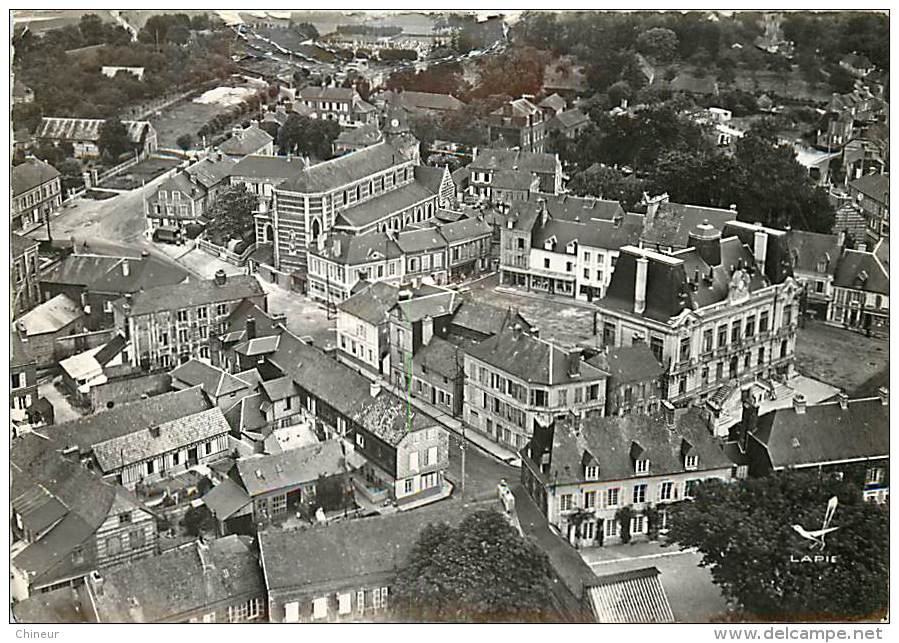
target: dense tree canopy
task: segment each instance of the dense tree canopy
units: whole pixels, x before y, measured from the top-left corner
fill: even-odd
[[[107,156],[114,160],[130,149],[132,145],[128,137],[127,129],[119,119],[112,118],[104,121],[100,128],[98,146],[102,155]]]
[[[252,214],[257,204],[257,197],[243,185],[235,185],[226,189],[219,194],[209,214],[210,222],[206,230],[206,234],[212,242],[218,245],[224,245],[231,239],[245,239],[249,237],[254,229],[254,220]]]
[[[677,34],[670,29],[662,27],[655,27],[645,31],[638,36],[636,40],[636,46],[637,50],[646,55],[659,62],[668,62],[676,56],[679,44]]]
[[[498,512],[480,511],[467,516],[456,528],[443,524],[433,524],[426,527],[421,534],[396,582],[395,604],[402,618],[417,621],[456,622],[537,621],[553,619],[549,609],[552,601],[550,593],[551,569],[547,556],[531,542],[522,538]]]
[[[295,114],[291,114],[278,133],[277,143],[282,154],[297,154],[324,161],[332,156],[332,145],[340,132],[340,126],[336,121],[321,119],[313,119]]]
[[[889,566],[889,516],[887,507],[863,502],[859,487],[814,473],[786,472],[729,485],[716,480],[700,483],[695,493],[695,499],[671,507],[668,540],[683,548],[696,547],[702,555],[702,564],[709,567],[714,581],[744,618],[768,620],[835,620],[881,618],[888,608]],[[791,526],[799,524],[809,531],[821,528],[828,500],[835,495],[839,502],[832,524],[839,529],[827,537],[825,550],[811,550],[809,541],[800,537]],[[803,556],[818,554],[837,557],[831,562],[801,562]]]

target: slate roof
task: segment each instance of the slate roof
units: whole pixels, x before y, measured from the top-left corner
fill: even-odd
[[[204,441],[210,440],[216,437],[229,432],[230,428],[220,408],[213,408],[123,435],[116,436],[110,439],[93,445],[93,453],[102,470],[108,472]]]
[[[226,410],[224,414],[229,426],[235,431],[240,432],[254,432],[268,426],[268,422],[261,410],[261,405],[266,401],[262,394],[259,393],[243,397],[232,406]]]
[[[50,623],[55,624],[84,623],[89,622],[86,613],[81,609],[76,592],[70,587],[66,586],[49,592],[39,592],[13,604],[12,611],[16,623]]]
[[[334,146],[346,146],[363,147],[373,145],[381,141],[383,136],[377,124],[374,122],[357,127],[342,130],[334,141]]]
[[[561,112],[554,117],[547,126],[551,129],[561,129],[566,130],[590,123],[590,118],[579,109],[572,109]]]
[[[426,187],[435,194],[438,194],[447,169],[446,167],[435,167],[424,165],[419,165],[414,168],[414,175],[415,181]]]
[[[838,287],[889,295],[889,274],[873,252],[853,250],[845,250],[839,261],[834,278],[834,285]]]
[[[29,158],[19,165],[13,166],[12,171],[11,182],[13,197],[19,196],[30,190],[46,183],[60,177],[59,171],[49,164],[42,160],[35,158]]]
[[[170,372],[172,378],[184,383],[189,387],[198,386],[214,400],[226,395],[249,388],[247,383],[225,371],[208,363],[193,358],[180,365]]]
[[[659,579],[660,571],[654,567],[639,569],[598,576],[593,584],[587,587],[591,610],[598,623],[674,623],[674,617],[667,595]]]
[[[95,255],[79,255],[73,254],[67,256],[40,277],[40,282],[47,283],[77,285],[97,293],[134,293],[143,288],[175,284],[185,281],[189,274],[181,267],[163,261],[155,257],[118,257]],[[124,264],[127,260],[128,275],[124,275]]]
[[[879,398],[848,400],[847,408],[843,409],[838,401],[806,406],[805,413],[797,413],[793,407],[778,409],[759,417],[757,430],[751,434],[767,451],[774,468],[800,467],[865,458],[881,458],[889,456],[889,406],[884,406]]]
[[[642,225],[643,217],[637,214],[625,213],[619,202],[589,197],[574,197],[567,195],[554,195],[543,193],[531,193],[526,201],[516,201],[510,204],[509,215],[512,219],[516,228],[528,230],[532,229],[544,207],[553,220],[584,222],[591,220],[611,221],[620,217],[627,227],[635,225]]]
[[[857,179],[849,184],[850,187],[856,190],[880,203],[886,203],[889,192],[889,174],[868,174]]]
[[[39,242],[30,238],[11,232],[10,237],[12,256],[15,259],[21,257],[30,250],[39,246]]]
[[[206,411],[212,407],[198,386],[190,389],[162,394],[116,406],[101,413],[91,415],[43,429],[42,433],[47,439],[38,438],[26,433],[11,449],[12,461],[25,464],[41,452],[50,449],[64,449],[70,446],[78,446],[82,453],[89,453],[94,445],[142,431],[177,420],[190,417]]]
[[[30,544],[12,560],[16,568],[33,574],[32,582],[42,582],[70,574],[86,573],[91,563],[85,556],[85,563],[75,564],[70,553],[88,540],[107,518],[114,503],[137,510],[143,510],[143,506],[132,493],[119,485],[107,482],[75,460],[64,456],[52,449],[35,450],[27,461],[19,457],[22,444],[32,439],[48,442],[42,438],[30,434],[14,440],[12,447],[10,500],[14,510],[22,515],[23,523],[37,530],[45,530],[56,522],[49,531],[38,540]]]
[[[93,594],[100,622],[113,623],[143,623],[179,621],[188,613],[200,611],[230,601],[245,602],[251,598],[264,598],[266,591],[263,575],[249,538],[244,536],[230,535],[205,544],[195,543],[116,569],[104,570],[102,595],[94,587]]]
[[[464,102],[449,94],[421,92],[404,90],[400,92],[385,91],[377,93],[373,98],[377,101],[383,101],[390,104],[395,104],[394,101],[398,101],[399,105],[412,110],[457,111],[465,107]]]
[[[49,139],[63,141],[88,141],[95,142],[99,140],[101,127],[105,120],[99,119],[57,118],[44,117],[34,133],[35,139]],[[125,127],[129,140],[133,143],[140,143],[146,131],[152,129],[152,125],[147,121],[135,121],[123,120],[122,123]]]
[[[554,111],[564,110],[567,104],[564,98],[556,93],[554,93],[541,100],[538,104],[538,106],[548,108]]]
[[[480,217],[467,217],[451,223],[444,224],[439,227],[439,231],[448,244],[452,244],[474,240],[492,234],[493,228]]]
[[[865,240],[867,228],[867,222],[864,214],[857,204],[849,201],[838,208],[836,212],[832,232],[838,234],[845,231],[850,235],[855,243]]]
[[[461,300],[457,292],[440,288],[426,294],[419,294],[409,299],[398,301],[395,307],[400,313],[402,318],[406,321],[412,323],[419,321],[427,317],[436,318],[454,313],[461,304]]]
[[[399,257],[403,254],[396,242],[385,233],[381,232],[374,232],[357,236],[344,233],[335,233],[328,236],[323,249],[320,252],[316,246],[309,249],[310,254],[320,256],[347,265],[355,265]]]
[[[555,155],[546,153],[539,153],[493,148],[478,148],[476,156],[468,166],[470,170],[490,171],[497,170],[519,170],[537,173],[555,173],[558,168],[557,164],[558,160]]]
[[[134,294],[131,303],[131,315],[136,316],[161,311],[178,309],[231,301],[254,297],[264,297],[265,293],[255,276],[239,274],[228,276],[224,285],[217,285],[214,279],[204,280],[191,280],[180,284],[149,288]],[[119,305],[124,300],[118,300]]]
[[[313,85],[309,85],[299,90],[296,97],[303,100],[348,101],[353,99],[356,94],[355,88],[339,87],[324,87]]]
[[[251,498],[243,488],[229,477],[223,477],[220,483],[216,485],[203,496],[203,502],[218,520],[223,521],[245,507],[251,502]]]
[[[300,193],[323,193],[354,182],[390,168],[405,161],[388,142],[382,142],[325,162],[316,164],[304,169],[297,175],[284,182],[279,188],[285,191]]]
[[[687,444],[698,457],[698,472],[729,468],[731,464],[710,433],[699,408],[676,411],[674,429],[669,429],[662,414],[647,415],[641,414],[607,417],[591,414],[580,420],[580,432],[576,434],[571,419],[557,420],[552,429],[552,447],[549,473],[540,475],[546,481],[551,480],[558,483],[579,483],[585,480],[584,463],[586,454],[599,464],[599,481],[627,480],[636,477],[632,449],[635,442],[641,450],[640,459],[650,459],[650,476],[669,475],[686,472],[684,450]]]
[[[794,271],[817,272],[819,263],[824,262],[824,274],[834,275],[841,253],[837,235],[817,233],[798,230],[790,230],[787,236],[793,262]]]
[[[404,210],[435,196],[435,192],[425,185],[416,180],[400,187],[391,190],[359,204],[339,211],[337,225],[343,225],[356,228],[366,226],[398,212]],[[351,154],[338,158],[345,158],[353,154]]]
[[[211,157],[207,157],[196,163],[185,168],[184,172],[190,176],[194,181],[208,190],[220,184],[229,177],[236,163],[234,160],[226,157],[219,160],[215,160]]]
[[[64,328],[83,317],[83,312],[79,305],[64,294],[59,294],[38,306],[19,318],[16,322],[17,326],[29,337],[49,333],[54,333]]]
[[[247,128],[234,133],[231,137],[219,145],[217,148],[225,154],[237,156],[243,156],[259,152],[264,147],[273,142],[273,138],[267,132],[255,125],[252,125]]]
[[[183,171],[180,171],[164,180],[148,198],[148,202],[152,204],[160,201],[159,192],[180,192],[184,194],[193,201],[197,201],[206,195],[207,191],[204,187],[194,183],[190,175]],[[190,219],[196,217],[189,207],[187,212],[183,214],[177,212],[166,214],[167,218],[173,218]]]
[[[500,332],[478,344],[465,349],[470,355],[520,379],[530,383],[552,385],[589,382],[597,382],[603,379],[606,375],[603,371],[585,362],[580,364],[580,375],[576,377],[569,375],[569,364],[574,355],[545,340],[534,337],[526,332],[503,327]]]
[[[435,227],[430,227],[422,229],[403,231],[396,235],[396,243],[402,252],[407,255],[422,252],[446,249],[447,242],[441,234],[439,229]]]
[[[414,358],[413,365],[415,371],[425,375],[435,373],[451,380],[455,379],[460,375],[463,365],[462,351],[454,344],[436,335],[425,345],[421,346]]]
[[[638,242],[642,225],[642,216],[626,215],[617,221],[591,219],[579,221],[572,221],[560,219],[549,219],[544,225],[539,217],[535,221],[531,239],[532,247],[543,249],[547,240],[555,239],[555,252],[564,253],[569,243],[576,240],[580,245],[617,250],[626,245]]]
[[[644,244],[652,244],[663,248],[670,247],[677,249],[688,247],[689,243],[688,235],[697,225],[707,222],[718,230],[722,230],[727,222],[736,219],[737,213],[731,210],[666,202],[660,205],[654,217],[646,216],[645,221],[645,229],[641,237]]]
[[[321,476],[329,477],[345,471],[344,455],[341,441],[337,439],[327,441],[287,450],[273,455],[252,456],[238,460],[237,467],[241,481],[248,494],[252,497],[316,481]]]
[[[280,335],[269,335],[267,336],[258,336],[254,338],[246,340],[234,347],[234,351],[242,355],[250,356],[265,355],[276,351],[280,342]]]
[[[376,325],[386,322],[389,310],[397,303],[399,290],[398,288],[383,282],[375,282],[338,304],[339,310],[370,323]]]
[[[452,325],[463,329],[475,331],[486,336],[496,334],[506,327],[519,323],[525,331],[531,331],[531,324],[513,309],[496,306],[474,299],[463,299],[452,319]]]
[[[269,179],[273,182],[277,179],[285,180],[295,176],[305,168],[302,158],[295,157],[289,157],[258,155],[247,155],[236,163],[230,170],[230,177],[244,177],[256,179]]]
[[[526,171],[514,170],[496,170],[491,178],[490,185],[492,189],[505,190],[528,191],[536,188],[539,183],[539,179],[536,175]]]
[[[260,382],[260,387],[267,397],[273,402],[297,395],[299,391],[296,385],[290,377],[286,376],[268,380]]]
[[[416,510],[335,523],[325,528],[296,531],[268,530],[259,533],[259,548],[268,591],[313,587],[320,584],[331,586],[345,581],[348,586],[363,578],[379,574],[393,574],[405,564],[422,530],[429,524],[447,523],[453,527],[464,519],[466,511],[447,511],[442,507],[425,507]]]
[[[434,426],[436,421],[416,410],[411,411],[411,426],[406,414],[405,403],[392,393],[383,388],[374,399],[370,390],[370,380],[353,369],[333,359],[318,349],[305,343],[287,330],[281,333],[281,340],[278,351],[268,358],[269,362],[291,377],[300,386],[313,395],[324,401],[338,412],[355,421],[392,446],[396,446],[410,429],[414,431]]]
[[[617,384],[623,384],[631,382],[642,382],[657,379],[661,376],[664,370],[649,347],[642,342],[631,346],[610,347],[607,354],[601,353],[586,361],[590,364],[609,374],[613,381]]]

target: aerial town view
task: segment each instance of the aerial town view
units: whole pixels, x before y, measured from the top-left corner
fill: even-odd
[[[889,15],[888,11],[494,11],[186,10],[12,10],[10,18],[10,640],[70,632],[104,636],[103,623],[418,623],[689,624],[714,639],[778,638],[822,622],[821,638],[878,639],[889,616]]]

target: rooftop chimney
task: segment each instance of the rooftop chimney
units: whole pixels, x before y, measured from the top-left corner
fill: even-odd
[[[754,258],[762,274],[766,272],[765,268],[768,240],[768,234],[763,230],[756,230],[754,237]]]
[[[370,383],[370,396],[373,398],[377,398],[381,391],[381,384],[380,380],[375,380]]]
[[[889,391],[887,387],[881,387],[878,389],[878,393],[882,406],[888,406],[889,402]]]
[[[718,266],[721,262],[721,253],[720,249],[721,233],[705,220],[703,223],[698,225],[688,233],[689,238],[688,245],[696,248],[700,256],[705,262],[711,266]]]
[[[844,410],[848,409],[848,405],[849,397],[845,392],[841,391],[837,393],[837,397],[840,407]]]
[[[739,447],[741,451],[745,453],[747,447],[749,435],[755,432],[757,426],[759,411],[759,406],[753,394],[753,386],[748,386],[741,391],[742,407],[742,416],[739,428]]]
[[[433,318],[427,315],[422,322],[422,345],[428,345],[430,341],[433,336]]]
[[[793,397],[793,408],[797,414],[805,414],[806,410],[806,399],[804,395],[800,393],[795,393]]]
[[[673,429],[675,425],[675,406],[668,400],[662,400],[661,405],[666,426],[669,429]]]
[[[225,285],[227,279],[227,275],[223,269],[218,269],[214,275],[214,281],[216,285],[221,286]]]
[[[248,317],[246,320],[246,337],[248,340],[256,338],[256,321],[254,317]]]
[[[404,289],[399,291],[398,296],[398,301],[406,301],[412,299],[413,294],[411,290]]]
[[[122,272],[124,277],[128,277],[130,274],[130,268],[129,261],[127,258],[122,260]]]
[[[581,373],[581,363],[582,357],[581,350],[578,348],[570,350],[569,354],[568,367],[568,376],[574,378],[580,377]]]
[[[641,315],[645,312],[646,302],[647,276],[648,268],[648,258],[641,256],[636,259],[636,272],[635,281],[634,304],[634,312]]]
[[[536,326],[532,326],[531,329],[531,335],[536,338],[539,338],[540,329]]]

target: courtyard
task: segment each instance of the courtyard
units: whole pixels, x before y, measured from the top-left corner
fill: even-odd
[[[889,385],[889,344],[888,340],[832,326],[816,321],[807,321],[797,334],[796,353],[796,368],[803,374],[841,389],[851,396],[876,395],[877,386]]]

